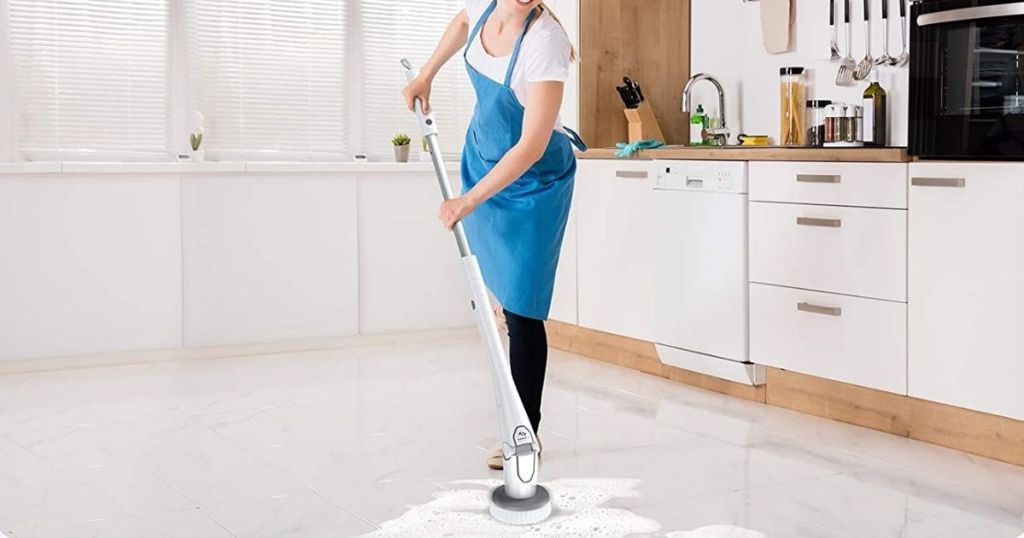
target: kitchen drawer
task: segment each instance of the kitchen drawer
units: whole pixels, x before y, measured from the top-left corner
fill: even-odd
[[[750,197],[751,201],[764,201],[905,209],[907,205],[907,195],[906,180],[909,166],[901,163],[842,163],[820,162],[751,162],[749,167]]]
[[[751,283],[750,295],[751,360],[756,363],[900,394],[906,394],[907,337],[906,304]]]
[[[906,301],[907,247],[907,212],[903,210],[752,202],[749,206],[750,240],[750,281],[898,301]]]

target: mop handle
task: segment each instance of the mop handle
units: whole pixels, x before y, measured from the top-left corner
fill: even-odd
[[[424,114],[421,99],[417,97],[414,101],[414,108],[422,136],[426,138],[435,171],[442,194],[443,199],[447,201],[456,197],[445,165],[438,140],[439,131],[433,113]],[[462,222],[458,221],[453,229],[461,256],[465,258],[472,255]],[[400,61],[405,70],[407,81],[412,82],[416,77],[418,73],[409,60],[404,58]]]

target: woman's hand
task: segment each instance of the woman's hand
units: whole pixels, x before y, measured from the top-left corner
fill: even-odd
[[[448,230],[452,230],[457,222],[461,220],[471,213],[476,208],[476,204],[467,196],[461,196],[442,203],[440,208],[439,219]]]
[[[402,94],[410,111],[414,111],[414,103],[417,98],[421,100],[424,114],[429,113],[429,100],[432,81],[421,74],[412,81],[403,89]]]

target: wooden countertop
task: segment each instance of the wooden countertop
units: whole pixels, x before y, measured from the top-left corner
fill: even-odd
[[[893,162],[902,163],[911,161],[905,148],[890,147],[884,148],[814,148],[767,146],[730,146],[723,148],[671,146],[661,148],[641,151],[632,158],[644,160],[661,159],[700,160],[771,161],[814,161],[837,162]],[[579,154],[580,159],[616,159],[616,150],[611,148],[595,148]]]

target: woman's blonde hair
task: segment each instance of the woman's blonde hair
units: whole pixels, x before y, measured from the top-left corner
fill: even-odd
[[[569,37],[564,25],[560,20],[552,9],[546,4],[544,0],[540,0],[539,4],[541,8],[549,13],[554,21],[566,32],[567,38]],[[570,61],[575,62],[579,61],[579,54],[575,46],[571,44],[570,57]]]

